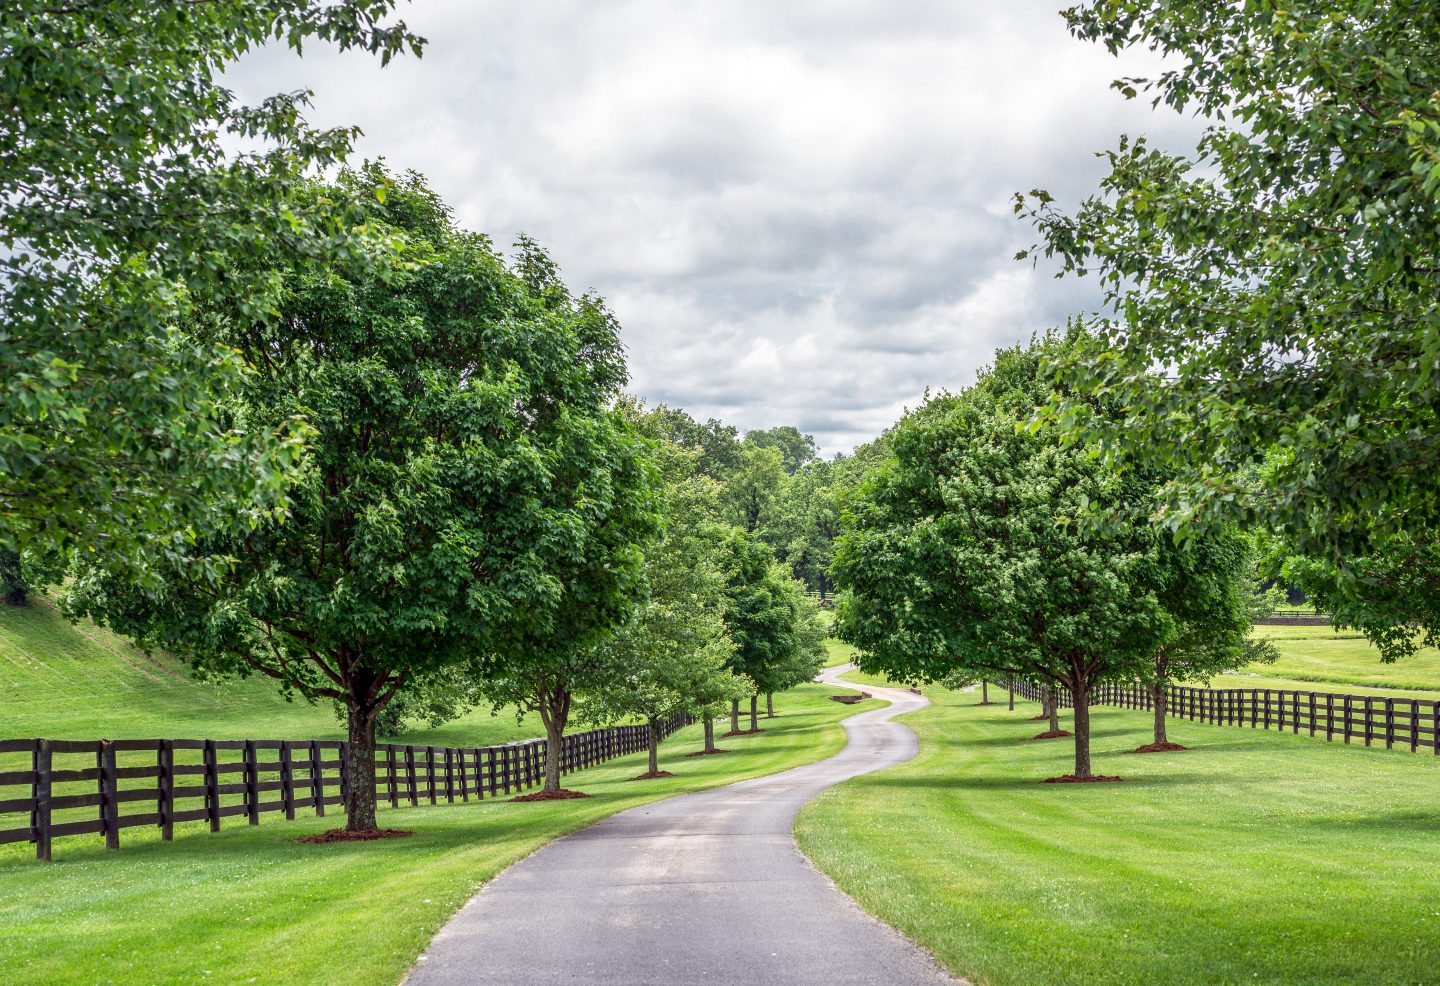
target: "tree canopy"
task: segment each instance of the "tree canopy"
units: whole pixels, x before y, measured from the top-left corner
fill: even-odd
[[[1325,0],[1210,5],[1098,0],[1065,12],[1073,33],[1111,49],[1150,48],[1170,57],[1155,78],[1118,80],[1119,91],[1206,118],[1211,123],[1192,155],[1171,154],[1140,140],[1120,140],[1098,194],[1067,212],[1041,191],[1016,205],[1035,219],[1042,253],[1059,258],[1064,273],[1098,276],[1107,311],[1083,317],[1094,342],[1063,353],[1056,366],[1075,394],[1106,394],[1124,413],[1098,419],[1078,400],[1059,401],[1056,416],[1131,458],[1183,467],[1167,488],[1167,516],[1182,531],[1221,517],[1273,529],[1307,557],[1337,561],[1366,549],[1372,538],[1435,528],[1440,512],[1433,481],[1440,437],[1440,22],[1426,3]],[[1252,492],[1236,478],[1267,455],[1264,482]]]
[[[115,557],[184,550],[185,541],[203,524],[242,528],[283,507],[285,493],[302,461],[307,432],[301,420],[253,420],[238,413],[234,401],[252,364],[224,340],[197,330],[196,305],[225,305],[254,320],[275,312],[281,286],[256,259],[278,246],[296,254],[333,255],[351,249],[363,228],[335,213],[332,201],[297,194],[302,175],[343,161],[357,132],[353,127],[318,131],[300,117],[307,93],[280,94],[254,106],[242,106],[217,77],[228,63],[271,39],[298,50],[308,40],[377,53],[383,61],[423,43],[400,22],[385,24],[393,0],[286,0],[171,3],[164,0],[79,0],[65,4],[12,0],[0,15],[0,97],[10,122],[0,135],[0,313],[0,363],[7,368],[0,405],[0,545],[42,553],[74,546]]]

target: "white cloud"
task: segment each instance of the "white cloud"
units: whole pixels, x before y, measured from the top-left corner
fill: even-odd
[[[422,60],[399,60],[383,70],[369,56],[265,51],[245,60],[230,77],[246,99],[301,86],[316,90],[315,122],[360,124],[366,134],[359,151],[426,174],[465,224],[508,244],[523,230],[547,245],[576,288],[593,288],[609,299],[623,326],[636,392],[747,428],[794,422],[832,452],[874,436],[928,388],[963,386],[993,352],[1096,302],[1090,284],[1056,281],[1011,257],[1034,237],[1009,211],[1009,195],[1038,186],[1072,199],[1092,189],[1102,166],[1093,156],[1123,131],[1148,132],[1162,143],[1188,145],[1197,127],[1109,92],[1109,80],[1132,69],[1068,35],[1052,2],[968,2],[617,0],[601,4],[561,0],[541,4],[422,0],[400,12],[430,43]]]

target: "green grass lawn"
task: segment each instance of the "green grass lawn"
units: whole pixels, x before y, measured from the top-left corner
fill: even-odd
[[[1125,784],[1041,785],[1040,778],[1070,772],[1072,748],[1063,742],[1033,742],[1035,703],[977,708],[978,695],[929,689],[934,705],[904,718],[921,737],[921,753],[906,765],[849,781],[804,808],[795,827],[803,851],[866,909],[932,950],[946,967],[978,984],[1229,983],[1414,983],[1435,981],[1440,956],[1440,758],[1333,744],[1305,737],[1171,721],[1170,738],[1193,748],[1180,754],[1136,756],[1124,753],[1150,739],[1147,713],[1107,708],[1093,710],[1096,771],[1125,776]]]
[[[94,836],[56,840],[54,864],[33,862],[29,845],[0,848],[0,983],[277,983],[394,984],[453,911],[500,870],[550,840],[614,812],[655,799],[787,769],[831,755],[845,744],[838,720],[880,703],[845,706],[826,700],[830,687],[808,684],[776,698],[778,717],[763,721],[764,733],[721,741],[729,755],[688,759],[679,755],[700,748],[698,725],[676,734],[662,747],[662,766],[678,776],[634,784],[624,780],[644,770],[643,753],[567,777],[567,785],[593,793],[588,800],[525,804],[503,801],[380,810],[380,825],[416,830],[410,838],[362,844],[301,845],[293,839],[335,825],[335,819],[302,818],[289,823],[267,814],[256,829],[238,823],[213,836],[196,826],[182,827],[168,846],[147,830],[126,829],[120,851],[106,851]]]
[[[833,667],[852,662],[857,652],[855,647],[833,638],[825,640],[825,645],[827,654],[826,667]]]

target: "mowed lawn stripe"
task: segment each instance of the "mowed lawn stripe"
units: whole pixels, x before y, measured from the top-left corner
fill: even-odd
[[[1071,749],[1065,741],[1028,741],[1042,724],[1024,721],[1038,709],[1032,702],[977,708],[978,692],[927,691],[936,704],[905,719],[921,737],[921,755],[906,765],[841,785],[804,809],[796,825],[802,850],[867,909],[932,950],[954,972],[978,983],[1286,982],[1412,983],[1430,981],[1440,962],[1440,763],[1431,755],[1340,746],[1307,737],[1171,721],[1172,739],[1194,748],[1178,755],[1125,754],[1149,739],[1147,713],[1107,708],[1095,709],[1097,772],[1127,777],[1119,785],[1041,785],[1037,780],[1067,771]]]

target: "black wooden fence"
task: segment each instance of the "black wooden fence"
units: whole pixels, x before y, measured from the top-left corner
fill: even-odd
[[[1440,757],[1440,701],[1322,692],[1263,689],[1212,689],[1170,685],[1166,690],[1168,716],[1219,725],[1285,730],[1349,743],[1363,739],[1366,746],[1383,742],[1387,749],[1408,747],[1412,752],[1425,749]],[[1092,695],[1092,704],[1153,711],[1153,701],[1148,685],[1107,683],[1099,686]],[[1011,682],[1015,694],[1039,702],[1042,690],[1030,682]],[[1068,689],[1056,688],[1061,708],[1073,705]]]
[[[52,839],[66,836],[100,834],[109,849],[118,848],[121,828],[158,826],[163,840],[170,840],[177,823],[204,821],[214,833],[224,818],[244,816],[250,825],[258,825],[261,813],[282,811],[289,820],[302,808],[324,817],[327,807],[344,802],[348,743],[333,741],[213,740],[88,740],[0,739],[0,759],[11,760],[29,754],[29,769],[0,771],[0,815],[29,814],[28,825],[0,829],[0,843],[34,842],[38,859],[50,860]],[[539,739],[486,747],[463,748],[378,744],[375,773],[377,802],[391,806],[448,803],[508,795],[542,784],[547,741]],[[561,757],[562,774],[647,749],[648,726],[632,724],[565,736]],[[664,737],[693,721],[679,715],[661,724]],[[8,797],[7,787],[26,790],[24,797]],[[139,813],[125,811],[129,804],[143,808]]]

